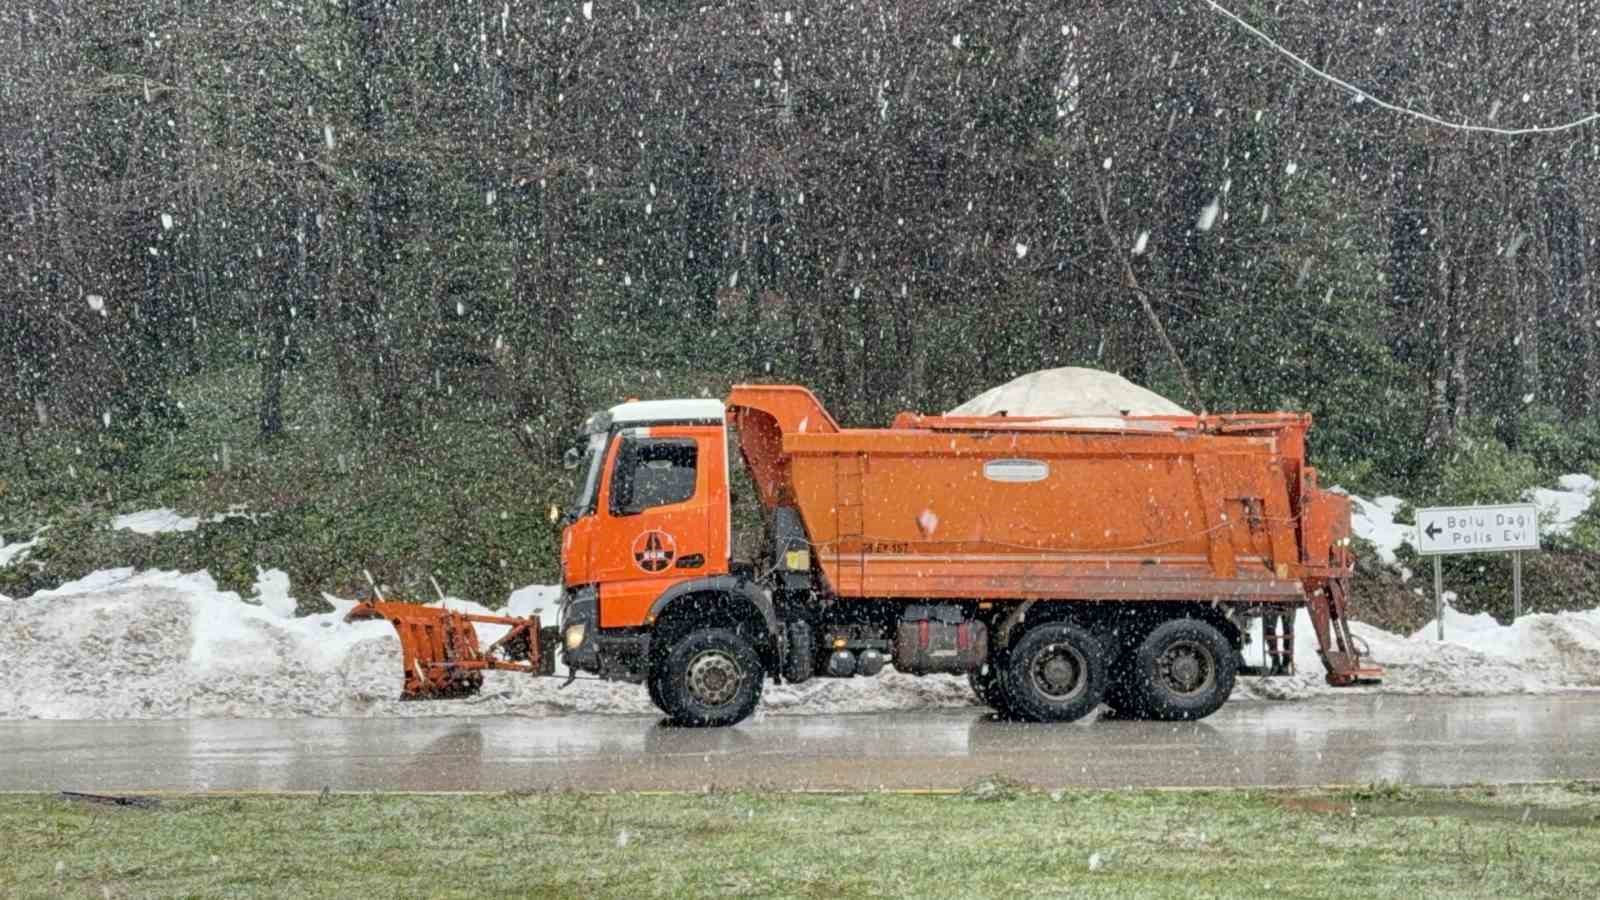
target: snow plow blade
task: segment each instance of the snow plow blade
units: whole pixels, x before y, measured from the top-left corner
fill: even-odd
[[[516,617],[458,613],[447,609],[403,602],[371,601],[358,604],[345,616],[346,622],[376,619],[388,620],[401,640],[404,680],[400,700],[441,700],[471,696],[480,690],[485,670],[519,671],[535,675],[553,675],[556,628],[541,628],[538,616]],[[481,648],[474,623],[506,625],[510,630],[487,648]]]

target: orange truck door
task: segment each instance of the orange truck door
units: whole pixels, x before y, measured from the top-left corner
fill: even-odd
[[[603,628],[642,626],[653,601],[676,582],[726,572],[725,539],[717,542],[712,523],[725,517],[725,491],[712,490],[721,480],[722,453],[711,444],[722,439],[722,429],[653,427],[624,430],[610,453],[591,554],[591,576],[600,586],[600,624]]]

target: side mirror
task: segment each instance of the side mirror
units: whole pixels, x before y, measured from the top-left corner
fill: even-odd
[[[565,452],[562,459],[563,467],[568,470],[572,470],[577,468],[582,459],[583,453],[576,447],[569,447]]]

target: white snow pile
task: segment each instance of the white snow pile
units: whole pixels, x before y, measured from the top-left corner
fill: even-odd
[[[1415,531],[1415,525],[1396,522],[1395,517],[1404,502],[1400,497],[1382,496],[1370,501],[1351,495],[1352,515],[1352,530],[1356,537],[1366,540],[1374,546],[1380,558],[1386,565],[1393,566],[1397,563],[1396,552],[1401,544],[1411,544]]]
[[[1596,478],[1583,474],[1567,474],[1557,480],[1558,488],[1536,488],[1528,492],[1525,499],[1534,503],[1540,508],[1540,522],[1543,533],[1561,535],[1569,533],[1577,519],[1587,511],[1593,501],[1597,486]]]
[[[20,561],[34,545],[38,543],[39,538],[37,536],[32,539],[11,544],[0,545],[0,567],[4,567],[15,561]]]
[[[1463,696],[1506,694],[1534,694],[1600,688],[1600,610],[1526,615],[1505,626],[1487,614],[1468,615],[1446,607],[1444,616],[1445,641],[1437,641],[1438,622],[1432,621],[1407,638],[1360,622],[1351,622],[1351,633],[1368,647],[1373,661],[1386,669],[1382,685],[1363,688],[1333,688],[1326,685],[1308,612],[1300,610],[1295,627],[1296,675],[1278,678],[1242,679],[1242,695],[1274,699],[1296,699],[1321,694],[1344,694],[1352,691]],[[1259,623],[1246,653],[1247,661],[1260,664]]]
[[[948,412],[949,416],[989,416],[1003,413],[1013,416],[1076,418],[1113,417],[1127,415],[1188,415],[1188,411],[1158,394],[1137,385],[1117,374],[1088,368],[1063,367],[1032,372],[984,392]]]
[[[463,715],[506,714],[537,716],[577,713],[657,714],[641,685],[583,680],[561,689],[562,680],[490,672],[481,695],[457,701],[407,703],[396,700],[401,682],[400,643],[386,621],[343,622],[354,602],[327,597],[335,612],[296,618],[287,575],[274,569],[260,574],[251,599],[219,589],[209,574],[116,569],[0,605],[0,658],[29,677],[14,679],[0,695],[0,719],[37,718],[59,719]],[[769,685],[762,706],[766,713],[815,713],[972,704],[972,695],[962,678],[920,678],[888,673],[875,680],[815,680],[802,686]],[[540,614],[553,623],[557,589],[538,585],[513,592],[505,612],[512,615]],[[484,644],[502,635],[505,627],[482,625],[478,631]],[[447,605],[461,611],[490,612],[477,604],[451,599]]]
[[[490,672],[481,695],[458,701],[403,703],[396,699],[401,681],[399,643],[386,621],[343,622],[353,602],[328,597],[336,611],[296,618],[287,576],[275,569],[260,573],[252,598],[220,590],[209,575],[117,569],[0,605],[0,658],[29,675],[0,692],[0,718],[88,719],[329,716],[554,715],[576,713],[657,715],[641,686],[581,679],[562,689],[560,680]],[[1296,630],[1297,676],[1241,680],[1237,698],[1293,699],[1353,691],[1453,695],[1536,693],[1600,687],[1600,609],[1589,612],[1527,615],[1510,626],[1497,625],[1490,617],[1447,612],[1445,642],[1435,641],[1433,623],[1408,638],[1358,623],[1351,627],[1388,674],[1380,688],[1334,689],[1325,685],[1308,616],[1302,611]],[[825,714],[974,705],[974,698],[963,677],[913,677],[889,671],[873,679],[815,679],[802,685],[767,685],[761,712],[765,714]],[[512,593],[505,612],[553,619],[557,589],[535,585]],[[503,634],[502,626],[479,626],[485,644]],[[461,611],[487,612],[479,605],[451,599],[447,605]]]
[[[175,532],[187,532],[196,530],[201,523],[200,517],[186,517],[169,508],[156,508],[115,516],[110,526],[115,530],[127,530],[147,536]],[[257,517],[242,506],[231,506],[227,512],[215,514],[204,521],[216,524],[231,518],[249,518],[253,523]]]

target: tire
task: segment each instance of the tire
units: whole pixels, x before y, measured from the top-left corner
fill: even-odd
[[[1197,720],[1213,714],[1231,695],[1237,673],[1237,661],[1231,645],[1217,628],[1199,619],[1181,618],[1161,623],[1133,651],[1125,686],[1139,706],[1144,717],[1164,721]]]
[[[717,727],[735,724],[749,716],[758,704],[765,678],[764,668],[754,647],[735,631],[722,628],[708,628],[690,632],[674,643],[652,672],[653,693],[659,696],[658,704],[675,723],[695,727]]]
[[[785,631],[788,643],[786,657],[782,670],[784,680],[792,684],[798,684],[807,681],[815,674],[816,662],[816,649],[814,636],[810,624],[803,620],[796,620],[789,623]]]
[[[1010,711],[1004,688],[1004,683],[997,663],[991,662],[968,674],[969,683],[979,702],[991,708],[1002,717],[1010,717]]]
[[[1001,673],[1004,679],[1004,692],[1012,715],[1025,720],[1044,722],[1070,722],[1089,714],[1101,704],[1106,684],[1106,666],[1100,644],[1083,628],[1064,622],[1051,622],[1038,625],[1028,631],[1010,650]]]
[[[666,713],[666,708],[660,690],[660,684],[664,676],[661,667],[657,665],[648,673],[645,681],[650,700],[659,709]]]

